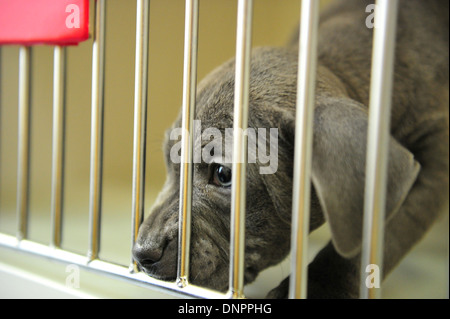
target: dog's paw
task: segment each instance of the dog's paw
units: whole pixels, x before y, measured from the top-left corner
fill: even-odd
[[[308,282],[308,286],[307,299],[353,299],[358,297],[357,291],[353,289],[349,289],[348,285],[335,285],[328,283],[324,282],[321,280],[316,280],[310,276]],[[277,287],[273,289],[266,295],[266,299],[287,299],[289,294],[289,277],[286,277]]]
[[[275,288],[273,289],[267,294],[266,299],[286,299],[288,298],[289,286],[289,277],[287,277]]]
[[[350,260],[342,257],[338,254],[331,242],[318,253],[313,261],[308,267],[308,284],[307,299],[351,299],[358,298],[359,290],[359,257]],[[267,294],[266,298],[271,299],[279,299],[288,298],[289,290],[289,277],[287,277],[277,287],[273,289]]]
[[[354,299],[359,297],[356,289],[350,288],[348,284],[325,282],[321,280],[317,281],[310,278],[308,282],[308,286],[307,299]]]
[[[313,261],[308,268],[308,299],[349,299],[358,298],[359,288],[359,257],[352,259],[348,259],[344,258],[337,253],[331,242],[318,253]]]

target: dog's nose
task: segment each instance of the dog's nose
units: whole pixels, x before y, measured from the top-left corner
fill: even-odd
[[[160,260],[163,254],[164,250],[164,246],[155,245],[149,244],[142,244],[138,242],[133,246],[132,254],[133,252],[133,257],[139,265],[145,268],[152,265]]]

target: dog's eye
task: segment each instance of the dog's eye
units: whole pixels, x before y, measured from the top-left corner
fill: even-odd
[[[215,165],[213,168],[213,172],[212,181],[215,185],[223,187],[229,187],[231,186],[232,176],[231,169],[225,166],[221,165]]]

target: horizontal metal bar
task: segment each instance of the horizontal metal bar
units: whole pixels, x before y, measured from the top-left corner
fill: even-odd
[[[361,265],[360,298],[379,298],[381,294],[381,288],[369,288],[366,284],[365,280],[367,276],[366,269],[367,265],[377,265],[381,275],[383,262],[385,205],[386,201],[388,152],[390,129],[390,120],[392,93],[394,60],[396,25],[398,0],[377,0],[375,14],[375,25],[373,43],[371,79],[369,110],[369,118],[367,144],[366,174],[364,214]]]
[[[38,256],[67,264],[73,264],[81,267],[89,271],[119,279],[148,288],[149,287],[180,297],[207,298],[214,299],[222,299],[227,298],[227,295],[213,290],[197,286],[191,284],[184,288],[179,288],[176,282],[171,282],[163,281],[152,278],[141,272],[137,273],[130,272],[128,267],[123,266],[104,261],[98,259],[90,261],[89,257],[84,256],[54,247],[48,246],[27,240],[18,240],[13,236],[0,233],[0,246],[21,252]]]

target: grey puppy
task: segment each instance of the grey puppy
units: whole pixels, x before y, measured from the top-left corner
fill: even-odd
[[[353,298],[358,296],[367,123],[373,28],[366,28],[367,8],[371,1],[343,0],[334,2],[321,14],[318,48],[318,67],[314,124],[310,231],[314,230],[325,222],[329,223],[333,239],[317,255],[308,268],[308,297],[313,298]],[[448,203],[449,177],[448,49],[449,21],[447,1],[402,0],[399,6],[388,174],[384,263],[385,277],[423,236]],[[245,258],[245,283],[251,283],[263,269],[281,262],[288,254],[290,246],[291,208],[297,65],[297,47],[295,43],[284,48],[262,48],[254,50],[251,59],[249,128],[278,128],[278,170],[273,174],[259,174],[260,162],[248,164]],[[201,162],[194,165],[190,278],[192,283],[223,291],[228,288],[230,225],[230,197],[231,164]],[[166,182],[150,215],[141,226],[133,254],[142,269],[151,276],[165,280],[176,278],[179,192],[179,166],[169,159],[170,149],[177,142],[166,137],[165,147],[168,174]],[[214,71],[201,82],[198,88],[196,118],[201,120],[202,128],[215,127],[222,131],[233,126],[234,61],[229,61]],[[288,278],[268,294],[271,299],[287,297],[288,282]],[[180,127],[180,118],[172,127]]]

